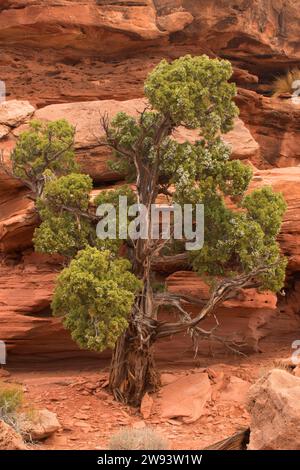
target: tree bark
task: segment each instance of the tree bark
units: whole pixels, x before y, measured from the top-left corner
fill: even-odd
[[[131,324],[124,334],[118,340],[113,355],[111,365],[109,385],[112,392],[116,400],[135,406],[139,406],[144,395],[148,391],[155,391],[160,384],[159,375],[158,371],[156,370],[152,347],[151,332],[146,339],[141,339],[140,333],[136,331],[135,327]]]

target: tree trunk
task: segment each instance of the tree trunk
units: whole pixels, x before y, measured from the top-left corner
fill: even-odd
[[[148,340],[141,341],[139,336],[133,327],[130,325],[126,332],[118,339],[112,358],[110,374],[110,388],[116,400],[135,406],[139,406],[144,394],[148,391],[153,391],[157,389],[160,384],[159,375],[155,368],[153,353],[150,335]]]
[[[139,406],[144,394],[148,391],[153,391],[157,389],[159,385],[159,374],[156,370],[154,360],[152,345],[156,338],[156,331],[157,327],[156,314],[153,307],[153,293],[151,283],[151,250],[149,250],[149,241],[141,238],[136,241],[133,266],[133,272],[138,278],[142,280],[143,286],[142,290],[136,298],[133,307],[129,326],[125,332],[118,340],[116,344],[112,359],[110,374],[110,388],[116,400],[135,406]],[[150,206],[149,200],[147,202],[148,192],[140,200]],[[150,227],[150,218],[148,221],[148,227]],[[148,218],[152,212],[148,211]],[[143,187],[149,187],[146,183]]]

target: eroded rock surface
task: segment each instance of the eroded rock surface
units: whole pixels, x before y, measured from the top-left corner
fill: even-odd
[[[2,0],[0,9],[1,80],[5,81],[8,101],[0,106],[0,148],[7,162],[19,134],[31,117],[46,119],[66,118],[76,126],[76,153],[83,170],[92,176],[95,185],[105,185],[117,182],[122,178],[106,165],[111,156],[99,143],[102,132],[99,122],[101,113],[107,112],[111,116],[121,109],[134,115],[144,107],[143,82],[147,74],[163,58],[170,60],[188,53],[224,57],[232,61],[234,69],[233,79],[239,87],[237,103],[241,110],[233,131],[223,137],[232,146],[232,157],[251,162],[257,169],[251,189],[268,183],[277,191],[282,191],[288,205],[279,239],[283,252],[289,257],[287,295],[276,304],[275,296],[249,293],[223,306],[220,312],[225,331],[230,335],[235,332],[256,350],[265,334],[289,331],[299,327],[299,291],[300,252],[299,245],[300,181],[299,126],[300,108],[289,99],[270,98],[273,77],[300,63],[298,28],[300,13],[298,0],[278,0],[274,2],[263,0],[238,0],[234,2],[207,0],[200,2],[189,0],[80,0]],[[52,318],[49,308],[55,278],[61,267],[56,261],[35,260],[23,250],[32,250],[32,234],[38,218],[22,184],[0,170],[0,251],[2,255],[0,297],[0,335],[14,351],[30,353],[43,352],[45,359],[54,352],[61,356],[78,353],[78,349],[63,329],[59,320]],[[208,293],[186,269],[186,265],[175,262],[170,266],[157,266],[158,271],[166,273],[176,272],[168,281],[171,288],[193,290],[207,299]],[[175,137],[182,140],[195,138],[195,132],[178,129]]]
[[[262,378],[250,389],[249,396],[249,411],[251,415],[249,450],[300,450],[300,378],[295,376],[284,370],[274,369]]]
[[[27,449],[22,439],[21,435],[16,432],[13,428],[0,419],[0,450],[23,450]]]

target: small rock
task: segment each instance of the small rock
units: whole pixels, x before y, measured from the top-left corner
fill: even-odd
[[[109,384],[109,380],[104,380],[106,381],[102,382],[101,387],[102,388],[106,388]]]
[[[135,429],[142,429],[146,427],[146,426],[145,422],[141,420],[142,421],[138,421],[134,423],[133,423],[132,427]]]
[[[169,419],[168,421],[167,419],[167,423],[172,424],[170,425],[181,426],[182,424],[182,423],[176,420]]]
[[[98,384],[87,383],[86,385],[85,383],[85,388],[90,391],[94,391],[98,388]]]
[[[90,431],[91,427],[88,423],[87,423],[83,421],[78,421],[74,423],[74,426],[86,429],[89,429]]]
[[[226,388],[221,392],[220,400],[223,401],[236,404],[236,403],[241,404],[246,404],[247,400],[247,396],[251,383],[243,380],[235,376],[231,376],[228,384]]]
[[[75,413],[74,418],[81,420],[87,420],[89,419],[89,415],[88,415],[84,413],[80,413],[80,412],[76,414]]]
[[[29,417],[28,414],[22,413],[20,415],[20,428],[22,432],[26,435],[30,436],[31,440],[42,440],[48,437],[54,433],[60,428],[60,424],[57,418],[56,414],[46,409],[36,410],[33,415],[33,417]]]
[[[4,422],[5,421],[0,420],[0,450],[26,450],[26,447],[22,439],[21,435],[16,432],[13,428]]]
[[[158,401],[160,407],[162,419],[163,418],[167,419],[180,418],[186,423],[191,423],[197,421],[203,414],[205,406],[211,400],[211,384],[207,373],[197,373],[192,375],[188,375],[180,378],[161,389],[161,395]]]
[[[72,387],[72,381],[70,380],[66,380],[62,379],[54,382],[55,385],[65,386],[69,386],[71,385]]]
[[[153,405],[153,398],[147,393],[143,396],[140,408],[140,411],[144,419],[148,419],[150,417]]]
[[[0,124],[8,126],[14,127],[20,124],[28,118],[34,113],[35,109],[28,101],[13,100],[9,100],[4,102],[0,104]]]
[[[296,377],[300,377],[300,366],[298,365],[294,370],[294,374]]]
[[[65,425],[63,427],[63,431],[66,432],[71,432],[73,428],[73,426]]]
[[[218,374],[217,373],[214,369],[208,368],[207,367],[206,371],[210,379],[211,380],[216,379]]]
[[[4,125],[1,125],[0,123],[0,139],[1,139],[7,135],[10,131],[10,128]]]
[[[103,400],[107,400],[108,398],[108,394],[104,391],[100,389],[98,389],[95,393],[95,394],[97,397],[98,398]]]

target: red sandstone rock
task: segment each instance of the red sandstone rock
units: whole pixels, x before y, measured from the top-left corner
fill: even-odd
[[[300,104],[294,104],[291,99],[285,100],[277,98],[269,98],[248,90],[239,90],[237,103],[241,111],[241,116],[254,138],[259,144],[261,151],[261,156],[265,163],[259,163],[260,168],[273,166],[280,167],[295,166],[299,164],[300,160]]]
[[[27,190],[21,190],[19,191],[6,194],[6,200],[3,196],[0,200],[0,252],[4,252],[21,251],[25,248],[32,246],[32,239],[34,230],[38,223],[38,215],[34,207],[34,202],[26,198]]]
[[[269,374],[258,381],[249,391],[249,410],[251,417],[249,450],[300,450],[300,379],[283,370],[273,369]]]
[[[255,164],[258,161],[260,161],[260,147],[251,134],[241,119],[237,118],[235,121],[233,130],[223,136],[223,140],[231,149],[231,159],[249,160]],[[180,142],[187,140],[194,143],[199,137],[199,131],[186,129],[182,127],[180,127],[174,131],[174,138]]]
[[[137,116],[146,106],[146,101],[143,99],[133,99],[135,100],[119,101],[111,100],[60,104],[47,106],[36,111],[34,115],[35,119],[47,120],[51,121],[59,119],[66,119],[76,128],[75,145],[78,160],[81,165],[83,171],[91,175],[95,182],[101,182],[114,181],[120,179],[120,175],[110,169],[107,163],[112,157],[108,149],[100,145],[100,141],[104,134],[100,122],[101,116],[106,115],[111,119],[119,112],[125,112],[133,116]],[[240,119],[236,119],[234,129],[223,137],[225,142],[232,148],[232,158],[244,160],[247,159],[255,162],[259,160],[260,150],[258,145],[251,135],[250,131],[246,128],[244,124]],[[186,140],[195,141],[199,136],[199,132],[185,129],[181,127],[174,132],[174,138],[181,142]],[[22,124],[14,133],[15,137],[24,130],[24,126]]]
[[[250,382],[245,381],[238,377],[230,376],[229,381],[226,387],[222,392],[219,398],[220,401],[229,402],[232,404],[238,404],[245,405],[247,401],[248,394],[250,386],[251,386]]]
[[[183,36],[188,43],[192,37],[194,43],[211,49],[215,52],[221,49],[224,54],[233,56],[238,53],[241,58],[245,59],[257,54],[256,60],[263,61],[262,55],[270,54],[270,58],[264,57],[266,67],[273,56],[277,56],[279,62],[286,60],[286,57],[297,58],[297,49],[295,43],[297,36],[297,21],[299,14],[296,2],[292,0],[287,2],[279,1],[275,8],[270,4],[266,5],[262,0],[253,0],[235,5],[207,0],[200,5],[196,2],[189,2],[186,7],[184,0],[155,0],[143,0],[138,3],[131,0],[121,0],[116,4],[114,2],[87,0],[78,4],[68,0],[47,1],[47,9],[44,8],[45,0],[25,2],[21,0],[6,1],[0,11],[0,23],[1,29],[0,40],[13,45],[21,44],[25,46],[63,48],[70,46],[77,50],[93,52],[106,56],[122,52],[131,48],[136,41],[136,47],[142,47],[143,41],[159,44],[164,37],[168,38],[168,32],[182,31],[190,23]]]
[[[275,5],[261,0],[232,3],[213,0],[205,0],[201,2],[178,0],[142,0],[138,2],[131,0],[108,1],[104,0],[86,0],[79,3],[68,0],[44,1],[2,0],[0,10],[0,28],[1,60],[4,66],[1,79],[6,81],[10,95],[21,99],[32,97],[41,104],[59,102],[110,98],[125,99],[142,96],[142,82],[152,65],[164,57],[173,58],[187,53],[198,54],[204,52],[231,58],[240,69],[244,67],[253,75],[270,76],[299,63],[298,36],[299,10],[296,0],[278,0]]]
[[[0,103],[0,124],[6,126],[15,127],[21,124],[27,119],[31,117],[35,110],[35,108],[27,101],[10,100]]]
[[[217,309],[216,314],[220,324],[217,334],[225,338],[238,344],[245,344],[255,350],[259,350],[259,341],[269,333],[269,329],[272,328],[272,321],[278,316],[277,306],[277,296],[271,292],[259,293],[252,289],[241,291],[236,298],[226,301]],[[167,282],[168,290],[175,293],[189,294],[205,302],[209,297],[209,288],[207,284],[193,272],[188,272],[182,271],[173,274],[167,278]],[[216,324],[212,317],[204,320],[201,326],[208,330]],[[188,306],[188,310],[193,314],[198,312],[200,307]]]
[[[289,262],[289,271],[298,271],[300,267],[300,247],[299,243],[300,237],[300,165],[299,167],[276,169],[260,171],[256,171],[250,187],[250,191],[256,188],[267,185],[271,186],[276,192],[280,192],[283,194],[287,204],[287,210],[284,216],[282,228],[278,238],[284,254],[288,256]]]
[[[48,120],[67,119],[70,123],[76,127],[75,144],[79,162],[83,171],[89,174],[93,178],[95,182],[103,182],[112,181],[120,179],[120,175],[113,171],[108,166],[108,160],[112,158],[108,149],[99,145],[100,141],[104,134],[100,122],[101,116],[107,114],[111,120],[117,113],[123,111],[135,116],[145,108],[145,100],[136,99],[138,100],[120,101],[113,100],[75,103],[48,106],[37,111],[34,117],[37,119]]]
[[[188,375],[176,380],[168,385],[164,386],[161,390],[158,401],[161,417],[165,419],[176,418],[181,418],[184,423],[193,423],[201,417],[206,404],[211,398],[211,385],[207,373],[196,373],[198,374]]]
[[[234,79],[239,85],[257,89],[270,88],[270,80],[281,71],[300,62],[297,47],[297,24],[299,13],[295,0],[279,0],[275,7],[260,0],[252,0],[246,3],[235,5],[213,0],[206,0],[202,3],[179,0],[144,0],[140,2],[120,0],[116,3],[99,0],[99,5],[95,5],[95,0],[86,0],[78,4],[68,0],[47,1],[47,10],[43,0],[24,2],[18,0],[2,2],[0,9],[1,79],[7,83],[8,96],[20,99],[28,99],[39,107],[51,103],[108,99],[128,99],[143,96],[143,82],[150,69],[163,58],[172,59],[188,53],[194,54],[207,53],[231,58],[237,70]]]
[[[209,292],[209,287],[196,273],[185,271],[181,271],[173,274],[167,278],[167,282],[168,290],[175,293],[189,294],[199,299],[208,300],[210,295]],[[227,301],[222,305],[226,308],[232,308],[241,307],[251,309],[268,308],[272,310],[276,309],[277,299],[276,295],[270,292],[259,293],[254,289],[246,289],[248,290],[243,290],[238,294],[236,298]]]
[[[43,440],[49,437],[56,432],[60,428],[60,424],[57,418],[56,414],[46,409],[40,410],[35,410],[32,416],[28,417],[28,414],[22,412],[19,417],[20,423],[19,423],[22,434],[35,441]]]
[[[141,416],[142,414],[143,419],[147,419],[150,417],[152,410],[152,409],[154,402],[152,397],[147,393],[143,396],[140,408]]]
[[[26,447],[23,441],[21,436],[10,426],[4,422],[5,421],[0,420],[0,450],[26,450]]]
[[[126,100],[143,96],[143,81],[146,75],[161,58],[173,59],[187,53],[197,54],[205,52],[231,58],[234,66],[234,81],[249,90],[241,90],[237,99],[243,121],[238,121],[234,131],[225,137],[233,140],[233,158],[247,159],[259,167],[295,165],[299,164],[299,109],[288,99],[271,99],[251,91],[269,92],[272,77],[290,66],[299,64],[299,51],[297,47],[299,13],[298,2],[294,0],[277,0],[276,5],[259,0],[235,3],[207,0],[201,3],[178,0],[151,0],[113,2],[88,0],[79,3],[67,0],[2,0],[0,11],[1,80],[5,80],[9,98],[26,99],[42,108],[47,104],[80,101],[109,100],[108,110],[124,105],[111,99]],[[47,318],[52,286],[44,304],[44,265],[39,266],[39,275],[31,277],[32,260],[17,267],[5,267],[0,271],[7,280],[1,294],[11,284],[15,288],[4,299],[4,313],[1,321],[8,320],[5,331],[6,337],[15,350],[43,351],[46,357],[49,351],[66,354],[78,351],[57,319]],[[37,112],[47,118],[47,113],[69,114],[67,118],[77,120],[78,126],[77,156],[83,167],[99,183],[118,180],[119,176],[107,168],[108,151],[99,147],[93,131],[98,131],[98,103],[70,104],[68,108],[47,107]],[[26,192],[19,183],[0,172],[0,245],[2,250],[9,251],[29,246],[33,228],[36,223],[29,202],[20,195]],[[297,168],[257,173],[252,188],[267,182],[284,193],[289,205],[279,239],[284,252],[289,258],[289,273],[298,272],[300,264],[299,237],[299,172]],[[263,297],[247,297],[223,307],[219,313],[227,326],[227,333],[239,331],[257,346],[257,340],[275,327],[269,320],[275,316],[278,324],[278,311],[263,304]],[[7,157],[21,128],[12,131],[10,127],[31,116],[31,111],[26,117],[13,116],[3,125],[0,119],[0,149],[4,148]],[[290,317],[282,320],[282,329],[295,328],[300,296],[294,282],[286,297]],[[186,268],[175,263],[166,272]],[[22,294],[25,299],[25,312],[20,311]],[[31,303],[26,296],[27,291],[34,294]],[[81,106],[84,119],[77,113]],[[16,308],[14,296],[20,301]],[[29,277],[25,283],[23,272]],[[20,335],[14,333],[15,326]]]
[[[1,139],[6,136],[10,132],[10,128],[7,126],[0,124],[0,139]]]
[[[30,361],[32,358],[35,362],[38,354],[39,361],[48,360],[55,357],[61,359],[80,355],[84,357],[99,357],[97,354],[79,350],[78,346],[72,341],[69,334],[63,327],[59,318],[52,317],[50,306],[55,280],[62,268],[62,258],[58,256],[50,256],[33,253],[29,253],[16,265],[1,260],[0,269],[0,339],[6,343],[8,350],[8,365],[15,359]]]

